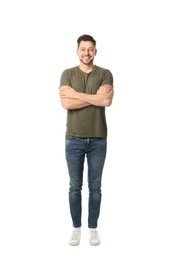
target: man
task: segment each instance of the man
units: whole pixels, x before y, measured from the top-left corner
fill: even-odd
[[[87,160],[88,172],[88,187],[89,191],[88,210],[88,216],[89,240],[90,245],[96,246],[100,244],[100,238],[97,229],[100,212],[101,200],[102,195],[101,188],[102,175],[107,149],[107,126],[105,112],[105,107],[109,107],[112,103],[114,91],[113,90],[113,77],[111,72],[107,69],[94,65],[94,59],[97,53],[96,45],[96,41],[92,36],[84,34],[77,39],[77,54],[80,61],[79,66],[67,69],[63,71],[60,80],[60,89],[59,91],[62,107],[67,110],[67,120],[65,140],[65,148],[66,158],[69,175],[69,204],[73,227],[72,235],[69,244],[75,246],[80,244],[82,221],[81,223],[82,207],[82,201],[81,196],[83,181],[83,175],[85,156]]]

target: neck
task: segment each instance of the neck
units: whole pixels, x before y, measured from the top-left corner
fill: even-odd
[[[86,65],[82,63],[81,62],[79,66],[80,70],[82,70],[84,72],[88,73],[92,71],[95,67],[95,65],[91,64],[90,65]]]

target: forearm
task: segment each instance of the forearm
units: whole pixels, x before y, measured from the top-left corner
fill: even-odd
[[[61,103],[63,108],[68,110],[73,109],[78,109],[86,107],[91,105],[91,104],[86,102],[82,100],[77,99],[65,98],[61,98]]]
[[[79,100],[90,103],[91,105],[107,107],[111,105],[113,96],[113,88],[109,93],[105,94],[89,94],[78,92],[76,94],[76,98]]]
[[[60,89],[60,95],[62,106],[66,109],[77,109],[85,107],[91,105],[107,107],[111,105],[113,97],[113,88],[111,85],[107,84],[103,86],[102,86],[98,89],[96,94],[88,94],[80,92],[75,91],[72,87],[68,86],[62,86]]]

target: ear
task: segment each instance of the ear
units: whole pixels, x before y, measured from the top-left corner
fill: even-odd
[[[95,57],[97,53],[97,49],[95,49]]]

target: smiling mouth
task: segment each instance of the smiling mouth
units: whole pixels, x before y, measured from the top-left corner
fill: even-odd
[[[83,59],[88,60],[91,58],[89,56],[85,56],[84,58],[83,56]]]

